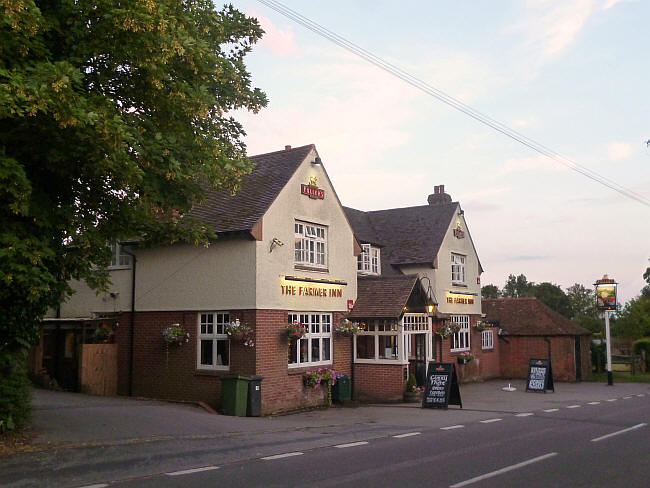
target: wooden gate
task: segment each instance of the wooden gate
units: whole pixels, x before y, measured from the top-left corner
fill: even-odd
[[[117,344],[84,344],[82,349],[81,368],[81,391],[84,393],[107,396],[117,395],[117,382],[118,378],[117,369]]]

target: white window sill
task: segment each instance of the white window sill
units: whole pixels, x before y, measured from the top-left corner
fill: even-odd
[[[355,358],[354,363],[359,364],[374,364],[397,365],[409,365],[408,361],[402,361],[397,359],[391,360],[381,359],[377,360],[373,359],[361,359]]]
[[[289,363],[288,366],[289,369],[306,368],[318,367],[327,366],[332,366],[333,362],[330,360],[326,362],[322,362],[300,363]]]
[[[470,351],[470,350],[469,346],[468,348],[454,349],[450,349],[450,352],[453,353],[457,353]]]
[[[130,265],[118,265],[114,266],[110,266],[106,269],[108,269],[108,271],[119,270],[123,270],[132,269],[132,266]]]

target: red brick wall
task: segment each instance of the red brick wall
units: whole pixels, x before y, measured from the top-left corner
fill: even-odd
[[[529,359],[534,358],[548,359],[548,345],[543,337],[533,336],[509,336],[504,338],[510,343],[501,340],[501,356],[502,376],[508,378],[527,378]],[[553,336],[549,338],[551,350],[551,362],[553,373],[553,380],[558,381],[576,381],[575,356],[575,336]],[[580,339],[583,371],[583,379],[589,378],[591,367],[588,338]]]
[[[499,377],[501,375],[500,354],[500,347],[496,328],[492,328],[493,332],[494,345],[494,349],[482,349],[481,332],[474,325],[480,319],[480,315],[470,315],[470,352],[475,359],[466,364],[459,364],[456,357],[461,353],[451,352],[451,337],[444,338],[442,348],[442,362],[450,362],[455,364],[458,376],[460,382],[465,382],[481,380]],[[438,349],[435,354],[439,355],[439,344]]]
[[[362,401],[372,401],[385,402],[402,401],[406,385],[405,375],[404,371],[409,366],[403,365],[377,364],[358,363],[354,365],[355,374],[353,381],[353,387],[355,399]]]
[[[266,414],[318,405],[323,405],[327,402],[326,388],[307,389],[303,386],[302,374],[310,368],[289,369],[287,361],[287,342],[283,335],[287,320],[287,310],[239,310],[230,312],[231,320],[238,318],[255,330],[255,348],[249,348],[238,342],[230,342],[231,361],[230,370],[222,372],[200,371],[196,370],[197,346],[197,312],[139,312],[135,313],[133,395],[153,398],[196,401],[203,401],[216,408],[220,406],[221,383],[219,378],[225,374],[259,375],[263,377],[262,386],[262,413]],[[115,338],[119,346],[119,361],[118,390],[120,394],[129,394],[130,314],[123,314]],[[333,334],[333,367],[336,371],[350,375],[351,338]],[[190,335],[189,342],[179,347],[166,348],[162,333],[163,329],[173,323],[179,323]],[[343,313],[333,313],[333,324],[337,324]]]

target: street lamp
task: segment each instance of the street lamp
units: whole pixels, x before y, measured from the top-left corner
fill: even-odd
[[[605,322],[605,329],[607,372],[607,385],[613,386],[613,378],[611,358],[611,349],[610,332],[609,315],[611,310],[617,310],[617,300],[616,296],[617,288],[617,284],[614,279],[610,279],[606,274],[602,278],[594,283],[596,290],[596,308],[604,312]]]
[[[426,302],[426,307],[427,313],[431,316],[434,314],[437,306],[438,305],[435,299],[435,295],[432,289],[430,278],[426,276],[420,278],[421,282],[425,280],[427,281],[427,288],[426,295],[427,293]]]

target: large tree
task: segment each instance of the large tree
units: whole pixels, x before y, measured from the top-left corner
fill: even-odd
[[[227,112],[242,107],[256,112],[267,103],[264,93],[253,87],[242,58],[263,33],[255,19],[248,18],[230,5],[217,10],[211,0],[51,0],[1,0],[0,5],[0,257],[0,352],[28,347],[37,338],[38,320],[70,292],[67,283],[71,278],[84,279],[97,288],[107,284],[108,241],[136,236],[145,244],[169,243],[179,240],[205,244],[212,235],[202,223],[185,218],[182,214],[203,198],[206,187],[236,189],[240,176],[251,169],[242,140],[243,129]]]
[[[534,283],[528,281],[525,275],[521,274],[517,276],[510,274],[502,290],[501,295],[505,297],[515,298],[520,297],[528,297],[533,296]]]
[[[497,286],[492,284],[487,284],[489,285],[482,286],[481,291],[482,298],[498,298],[501,296],[501,292]]]
[[[532,295],[548,306],[552,309],[568,318],[572,317],[570,300],[560,286],[549,282],[543,282],[536,285],[532,288]]]
[[[594,332],[602,332],[604,325],[603,319],[598,316],[595,305],[595,292],[593,288],[588,288],[581,284],[576,283],[566,289],[566,294],[570,304],[571,312],[571,319],[580,325]]]

